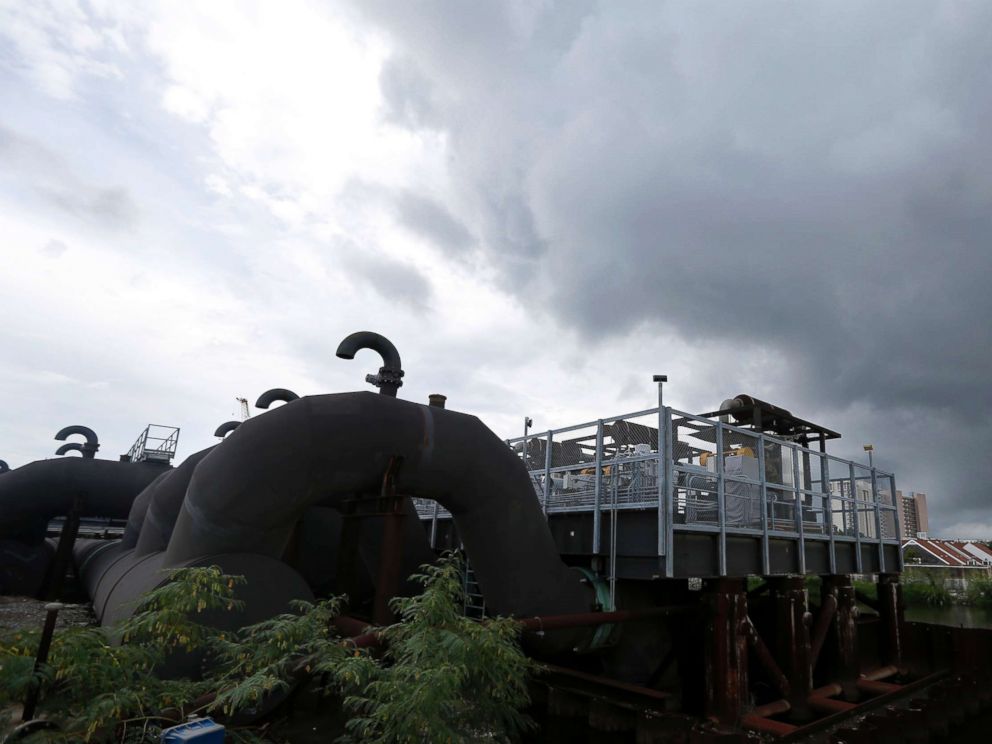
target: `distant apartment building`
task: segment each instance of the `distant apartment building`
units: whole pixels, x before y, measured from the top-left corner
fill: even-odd
[[[929,530],[927,501],[925,493],[910,492],[907,496],[900,491],[896,490],[896,502],[898,513],[901,539],[905,540],[919,537],[926,538]]]

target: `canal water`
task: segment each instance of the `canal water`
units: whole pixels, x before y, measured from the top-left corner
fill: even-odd
[[[950,605],[943,607],[907,607],[905,611],[905,620],[958,627],[992,629],[992,608],[982,608],[958,605]]]

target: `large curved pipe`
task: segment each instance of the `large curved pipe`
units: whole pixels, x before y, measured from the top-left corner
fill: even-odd
[[[72,443],[67,443],[59,447],[54,453],[58,456],[63,456],[75,451],[81,453],[85,457],[83,444],[74,442]]]
[[[381,394],[393,397],[397,396],[398,388],[402,386],[403,371],[400,356],[395,346],[386,338],[380,334],[368,331],[362,331],[351,334],[341,341],[336,351],[336,356],[343,359],[353,359],[357,351],[366,348],[376,351],[382,358],[383,364],[377,375],[366,375],[366,381],[379,388]]]
[[[146,489],[150,492],[148,506],[141,524],[139,535],[134,545],[136,557],[165,549],[170,539],[189,484],[199,463],[219,445],[215,445],[190,455],[183,463]]]
[[[0,460],[0,474],[2,474],[10,471],[9,465],[8,465],[6,461]]]
[[[261,409],[268,409],[271,404],[278,401],[289,402],[299,399],[299,395],[292,391],[282,388],[275,388],[267,391],[260,395],[255,403],[255,407]]]
[[[123,519],[127,517],[134,498],[169,466],[153,463],[127,463],[105,460],[65,457],[33,462],[10,471],[0,481],[0,536],[28,542],[37,542],[43,539],[49,521],[70,511],[76,498],[80,499],[80,516],[94,516]]]
[[[214,436],[222,439],[228,434],[232,432],[239,427],[242,422],[232,420],[223,423],[217,427],[214,433]]]
[[[164,565],[176,565],[210,554],[252,552],[276,558],[282,555],[297,519],[311,505],[337,505],[351,496],[378,493],[390,458],[403,458],[396,484],[399,493],[435,499],[451,512],[487,602],[496,613],[522,616],[588,611],[593,599],[578,573],[563,565],[523,464],[498,437],[473,416],[369,393],[349,393],[302,398],[246,423],[196,468],[166,553]]]
[[[60,441],[65,441],[70,435],[82,435],[85,439],[85,443],[79,446],[79,450],[85,459],[93,459],[99,448],[99,442],[96,433],[88,427],[80,425],[71,425],[63,428],[54,436],[55,440]]]

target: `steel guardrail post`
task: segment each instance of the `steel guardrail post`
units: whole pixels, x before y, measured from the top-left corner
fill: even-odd
[[[861,535],[860,516],[860,510],[858,506],[855,471],[855,467],[853,462],[849,462],[849,485],[851,502],[854,512],[854,521],[856,544],[856,554],[855,559],[856,573],[862,573]]]
[[[718,556],[718,567],[720,576],[727,576],[726,537],[726,507],[724,473],[723,424],[717,421],[715,438],[716,450],[717,494],[719,533]]]
[[[798,567],[800,575],[805,575],[805,543],[803,517],[803,500],[804,495],[801,488],[799,468],[799,451],[795,446],[790,446],[793,475],[793,486],[795,502],[795,519],[798,538]]]

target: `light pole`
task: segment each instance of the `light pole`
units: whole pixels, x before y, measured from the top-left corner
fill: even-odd
[[[874,445],[870,444],[864,444],[863,449],[868,453],[869,463],[869,468],[873,470],[873,459]]]
[[[531,417],[525,416],[524,421],[524,438],[522,444],[522,458],[525,465],[529,467],[527,457],[527,448],[529,428],[533,426],[533,421]]]
[[[658,386],[658,405],[659,409],[663,408],[663,384],[668,381],[667,375],[653,374],[653,380]]]

